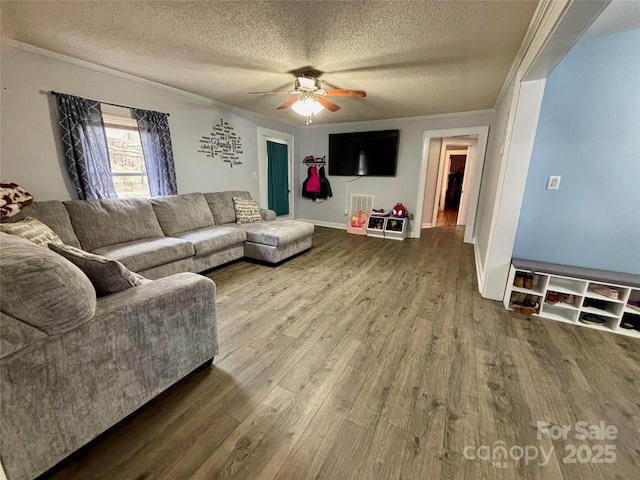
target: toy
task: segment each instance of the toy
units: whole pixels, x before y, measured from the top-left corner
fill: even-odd
[[[365,223],[367,220],[367,216],[362,210],[358,210],[351,218],[351,226],[356,227],[362,227]]]
[[[347,223],[347,232],[352,234],[363,235],[367,235],[368,216],[363,210],[358,210],[352,215]]]
[[[397,218],[402,218],[407,217],[408,213],[406,209],[403,205],[402,203],[398,203],[393,207],[392,212],[393,216]]]

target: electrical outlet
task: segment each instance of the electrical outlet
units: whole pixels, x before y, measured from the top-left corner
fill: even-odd
[[[547,190],[558,190],[561,178],[561,176],[549,176],[547,186]]]
[[[257,172],[253,172],[253,179],[257,179],[258,177]]]

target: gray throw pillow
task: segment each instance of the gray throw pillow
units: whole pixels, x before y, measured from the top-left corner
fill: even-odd
[[[32,217],[28,216],[22,220],[12,223],[4,223],[0,224],[0,231],[26,239],[37,245],[46,247],[47,244],[52,243],[60,245],[64,245],[62,241],[54,231],[42,222]]]
[[[263,222],[263,220],[259,205],[253,200],[236,197],[233,198],[236,216],[236,221],[238,224]]]
[[[49,248],[74,264],[87,276],[95,288],[97,296],[99,297],[119,292],[129,288],[142,285],[145,279],[141,276],[129,270],[122,264],[115,260],[91,253],[82,250],[68,245],[61,245],[49,244]]]
[[[80,269],[62,257],[49,250],[17,236],[0,233],[0,308],[3,313],[20,320],[50,335],[54,335],[71,330],[88,321],[94,316],[96,308],[96,293],[90,281]]]

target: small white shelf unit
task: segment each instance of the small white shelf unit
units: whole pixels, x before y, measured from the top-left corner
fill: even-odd
[[[369,236],[388,239],[399,240],[405,240],[407,233],[408,218],[382,217],[370,215],[367,228],[367,235]]]
[[[635,275],[517,259],[513,259],[503,301],[506,309],[513,310],[514,302],[527,295],[534,297],[539,306],[535,316],[614,333],[640,338],[640,331],[633,329],[625,329],[620,326],[623,315],[628,315],[640,323],[640,310],[632,307],[629,302],[640,302],[640,276]],[[528,274],[533,276],[531,288],[518,287],[514,285],[517,274]],[[579,320],[582,313],[593,314],[606,320],[602,325],[584,323]],[[594,291],[601,286],[606,286],[618,290],[618,299],[610,298]],[[546,299],[549,292],[557,293],[559,298],[556,303],[548,303]],[[562,295],[573,296],[572,300]],[[563,297],[570,302],[562,302]]]

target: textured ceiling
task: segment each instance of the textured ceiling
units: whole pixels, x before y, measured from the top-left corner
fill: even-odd
[[[1,7],[3,37],[104,66],[293,124],[304,124],[304,119],[289,110],[277,112],[276,107],[288,99],[286,95],[247,95],[253,91],[292,90],[296,72],[309,67],[322,73],[320,78],[324,87],[366,90],[366,99],[332,97],[342,109],[334,113],[323,111],[314,119],[316,124],[408,117],[488,109],[493,108],[537,5],[537,1],[365,1],[229,1],[1,1]]]

